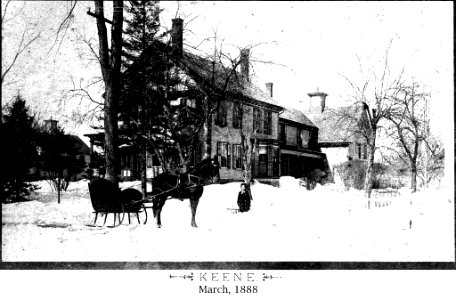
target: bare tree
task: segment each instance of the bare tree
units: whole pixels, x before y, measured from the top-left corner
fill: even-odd
[[[430,182],[435,181],[440,182],[444,174],[445,150],[441,141],[437,138],[431,134],[428,134],[423,142],[424,142],[424,147],[423,151],[424,153],[421,157],[418,162],[418,174],[422,181],[424,186],[427,187]]]
[[[207,111],[207,128],[211,128],[212,116],[217,114],[220,107],[224,101],[229,100],[233,101],[237,107],[240,118],[239,123],[239,134],[241,138],[241,152],[243,174],[243,178],[250,196],[250,183],[252,179],[252,167],[253,159],[256,149],[258,128],[253,125],[243,124],[243,116],[247,111],[248,107],[244,94],[250,83],[249,71],[253,69],[251,63],[250,54],[252,49],[259,45],[250,45],[242,48],[236,47],[239,55],[233,57],[227,52],[223,52],[221,43],[218,49],[214,46],[214,54],[209,58],[212,62],[212,70],[211,77],[212,79],[210,92],[214,94],[210,96],[209,105]],[[211,134],[209,130],[207,137],[207,152],[211,153],[210,144],[211,146]],[[217,41],[217,36],[215,31],[214,40]],[[271,62],[263,62],[261,63],[274,64]]]
[[[385,54],[383,69],[379,77],[374,74],[374,78],[365,80],[359,85],[345,76],[343,76],[349,83],[353,90],[352,98],[353,100],[353,105],[359,113],[357,121],[357,125],[359,132],[365,139],[368,147],[367,166],[364,185],[365,197],[370,198],[372,190],[373,180],[373,170],[378,134],[379,130],[383,125],[392,107],[392,99],[396,99],[403,82],[402,77],[404,70],[397,76],[392,76],[388,62],[388,55],[391,44],[390,42]]]
[[[5,25],[9,22],[13,21],[18,18],[19,13],[23,10],[24,6],[21,7],[17,13],[10,17],[8,8],[12,1],[7,1],[3,7],[1,17],[2,44],[2,66],[0,87],[3,89],[7,76],[16,65],[17,65],[18,61],[31,46],[35,42],[41,37],[42,31],[37,32],[31,29],[27,22],[20,36],[19,42],[14,52],[10,61],[7,61],[4,56],[4,48],[3,46],[11,41],[5,41],[4,31]],[[2,122],[2,101],[0,96],[0,125]]]
[[[206,95],[206,100],[204,104],[204,112],[205,116],[204,129],[204,134],[205,138],[203,142],[204,157],[208,157],[212,151],[211,146],[213,116],[218,114],[222,110],[227,108],[223,106],[227,100],[233,100],[237,101],[240,114],[242,115],[246,107],[244,99],[240,97],[245,89],[248,78],[242,76],[238,70],[242,62],[249,63],[251,62],[241,60],[241,55],[232,57],[229,53],[222,50],[223,44],[217,45],[219,41],[217,34],[217,30],[214,30],[214,37],[205,38],[199,45],[206,41],[214,40],[213,54],[204,54],[204,59],[211,63],[208,68],[209,76],[207,83],[199,86],[200,90]],[[244,173],[244,179],[248,189],[252,178],[251,169],[255,143],[253,128],[248,128],[244,125],[239,126],[239,131],[241,139],[242,153],[242,161]],[[251,47],[241,48],[237,47],[238,53],[246,53],[250,51]],[[198,46],[193,48],[199,50]]]
[[[396,93],[395,98],[391,99],[392,104],[389,111],[385,116],[393,125],[395,130],[394,135],[399,142],[402,150],[402,156],[408,161],[410,172],[411,188],[412,192],[416,192],[417,186],[417,163],[420,156],[421,143],[425,140],[428,134],[426,116],[426,99],[428,95],[421,90],[420,86],[417,82],[413,82],[409,85],[404,85],[400,87],[398,93]]]

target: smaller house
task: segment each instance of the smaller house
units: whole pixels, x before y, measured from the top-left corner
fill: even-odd
[[[279,140],[280,146],[281,176],[292,176],[297,178],[304,177],[309,177],[312,171],[316,169],[323,171],[327,176],[329,171],[327,163],[326,155],[319,150],[318,145],[318,128],[309,120],[305,114],[298,110],[290,108],[285,108],[279,119]]]
[[[77,135],[65,134],[61,141],[65,146],[65,151],[70,154],[71,162],[72,165],[84,166],[88,166],[91,161],[91,150],[87,144]],[[49,119],[44,121],[44,130],[49,133],[54,132],[58,127],[58,120]],[[78,172],[80,173],[72,174],[71,180],[78,180],[82,178],[83,172]],[[41,177],[47,177],[46,172],[40,171],[39,173]],[[39,152],[41,155],[41,150]]]
[[[279,120],[278,139],[280,150],[280,176],[292,176],[296,178],[308,177],[313,170],[318,169],[327,173],[329,170],[327,164],[326,155],[319,150],[318,145],[318,137],[319,131],[317,127],[304,113],[296,109],[285,107],[279,115]],[[266,83],[266,88],[270,97],[273,96],[273,83]]]
[[[368,147],[366,139],[361,133],[358,126],[358,122],[364,116],[363,111],[360,107],[351,106],[334,108],[326,108],[326,100],[327,94],[317,90],[317,92],[308,94],[309,98],[304,110],[315,125],[319,128],[318,141],[318,147],[322,152],[326,154],[331,171],[334,171],[335,166],[348,160],[366,160],[368,156]]]

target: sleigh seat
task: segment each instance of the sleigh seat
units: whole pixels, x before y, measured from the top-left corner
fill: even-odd
[[[147,212],[141,200],[143,195],[138,191],[134,189],[126,189],[122,191],[111,181],[101,178],[97,178],[88,183],[89,192],[93,209],[95,214],[94,225],[96,225],[98,214],[104,214],[105,216],[103,225],[105,226],[108,214],[112,213],[114,216],[114,227],[116,224],[116,220],[118,217],[119,225],[122,224],[126,214],[128,214],[129,225],[130,223],[130,213],[136,214],[139,223],[140,225],[142,220],[145,225],[147,221]]]

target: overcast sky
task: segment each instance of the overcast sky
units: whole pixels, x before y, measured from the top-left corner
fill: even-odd
[[[173,17],[180,16],[187,22],[184,37],[186,44],[196,46],[205,38],[214,36],[214,30],[223,41],[223,51],[236,51],[231,45],[242,47],[256,45],[252,50],[252,59],[259,61],[270,61],[274,64],[254,63],[255,80],[261,88],[267,82],[274,82],[274,97],[283,104],[298,107],[308,100],[307,93],[319,90],[328,93],[327,105],[333,107],[343,105],[352,91],[343,75],[360,84],[366,77],[379,72],[383,64],[386,49],[392,40],[389,55],[389,65],[393,76],[403,68],[407,76],[425,84],[431,94],[432,126],[436,132],[442,132],[445,124],[453,120],[453,2],[356,2],[210,2],[186,1],[178,3],[165,1],[159,4],[165,9],[161,16],[162,25],[169,28]],[[46,106],[43,102],[56,97],[48,89],[55,90],[56,86],[51,83],[52,76],[84,78],[100,72],[98,64],[84,65],[75,58],[76,48],[69,39],[63,43],[61,52],[50,74],[28,74],[29,79],[26,87],[31,95],[41,103],[37,108]],[[88,7],[93,7],[93,3],[80,1],[76,12],[73,26],[96,41],[96,26],[94,20],[85,13]],[[214,42],[202,43],[200,48],[210,53]],[[67,7],[68,3],[54,2],[48,5]],[[54,37],[50,34],[47,44],[54,42]],[[38,5],[35,9],[37,13],[45,5]],[[51,11],[52,17],[56,17],[55,9]],[[46,109],[50,111],[54,108],[48,104]],[[59,107],[61,112],[71,108]],[[111,7],[110,3],[106,2],[106,8]]]

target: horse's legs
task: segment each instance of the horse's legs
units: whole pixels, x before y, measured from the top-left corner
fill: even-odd
[[[156,202],[154,203],[153,210],[154,217],[156,218],[157,226],[159,228],[161,228],[161,213],[162,207],[163,207],[166,200],[167,199],[163,199],[159,198],[161,199],[156,199]]]
[[[191,226],[194,227],[198,227],[196,223],[195,218],[197,208],[199,201],[200,198],[198,197],[199,198],[194,197],[190,197],[190,202],[192,217],[191,222]]]
[[[161,213],[162,207],[161,207],[157,209],[156,212],[156,216],[157,228],[161,228]]]

